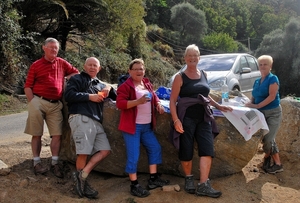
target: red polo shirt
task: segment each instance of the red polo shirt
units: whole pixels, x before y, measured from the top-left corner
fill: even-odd
[[[52,62],[48,61],[43,57],[31,64],[26,81],[25,88],[31,88],[34,94],[45,97],[45,98],[53,100],[60,100],[62,97],[63,91],[64,77],[70,74],[75,73],[79,73],[79,71],[68,62],[62,58],[58,57]]]

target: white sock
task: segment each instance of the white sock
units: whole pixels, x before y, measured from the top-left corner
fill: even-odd
[[[54,165],[58,164],[58,161],[59,157],[57,156],[52,156],[52,165]]]
[[[88,176],[89,174],[82,170],[80,174],[83,179],[85,180]]]
[[[33,165],[35,166],[39,163],[41,163],[41,161],[40,157],[34,157],[33,160]]]

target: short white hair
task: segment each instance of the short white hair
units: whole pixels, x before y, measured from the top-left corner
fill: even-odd
[[[95,57],[89,57],[85,60],[85,64],[91,59],[96,60],[98,63],[100,67],[100,61]]]
[[[186,55],[189,50],[193,50],[197,52],[200,57],[200,51],[198,47],[199,46],[194,45],[196,44],[192,44],[188,46],[187,45],[184,55],[185,57]]]
[[[273,63],[273,58],[269,55],[262,55],[256,60],[259,62],[262,60],[268,60],[266,61],[270,62],[271,66]]]

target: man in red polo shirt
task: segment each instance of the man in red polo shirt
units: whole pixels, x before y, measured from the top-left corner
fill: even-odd
[[[50,147],[52,155],[52,161],[50,169],[56,177],[63,178],[64,174],[58,162],[61,139],[63,116],[61,111],[63,106],[61,100],[63,93],[63,86],[65,76],[68,80],[72,75],[79,74],[78,70],[65,60],[57,56],[60,47],[58,41],[53,38],[47,38],[42,47],[44,52],[44,56],[33,63],[30,68],[27,77],[24,90],[28,101],[28,116],[26,126],[24,133],[32,135],[31,145],[33,156],[33,168],[35,174],[43,174],[48,171],[48,167],[43,166],[41,163],[40,154],[42,145],[41,138],[43,134],[44,124],[44,119],[47,125],[51,139]]]

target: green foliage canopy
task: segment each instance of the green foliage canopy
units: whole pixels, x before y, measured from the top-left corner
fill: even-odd
[[[273,67],[273,71],[278,77],[281,83],[280,88],[280,92],[283,97],[289,94],[295,94],[300,96],[300,85],[299,81],[300,75],[300,52],[299,54],[300,46],[300,17],[297,18],[292,18],[283,30],[279,29],[275,30],[268,34],[264,37],[262,42],[257,50],[255,54],[257,57],[264,54],[267,54],[272,56],[274,60]]]
[[[171,10],[171,17],[170,22],[172,23],[174,30],[175,30],[180,33],[180,36],[181,40],[187,44],[195,43],[197,44],[201,39],[207,31],[207,26],[205,14],[204,12],[200,10],[195,8],[194,6],[189,3],[181,3],[183,4],[178,4],[172,7]]]
[[[215,50],[226,53],[227,52],[237,52],[238,50],[238,46],[236,42],[228,35],[230,34],[222,33],[214,33],[210,35],[206,35],[203,40],[204,47],[208,47]]]
[[[0,43],[1,41],[0,48],[0,82],[5,85],[16,84],[22,79],[20,78],[26,77],[22,74],[22,70],[24,67],[24,60],[22,56],[22,46],[20,43],[20,39],[25,38],[21,33],[21,28],[18,23],[21,18],[16,9],[12,6],[15,0],[0,1]]]

